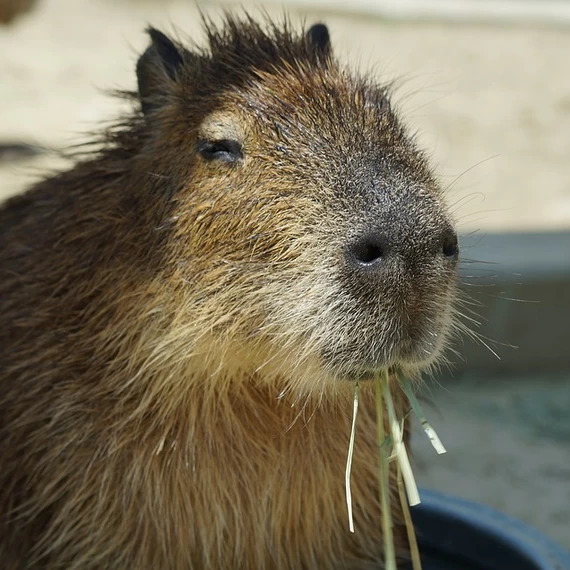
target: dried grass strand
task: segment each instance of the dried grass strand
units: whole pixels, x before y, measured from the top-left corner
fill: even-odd
[[[427,421],[420,405],[414,393],[410,380],[405,378],[404,379],[398,378],[398,379],[411,406],[414,412],[418,418],[422,427],[422,428],[429,438],[432,445],[438,454],[442,454],[446,453],[446,449],[442,443],[436,432]]]
[[[382,530],[384,545],[384,561],[386,570],[397,570],[396,560],[393,536],[393,526],[390,507],[389,484],[389,452],[384,429],[383,399],[382,390],[382,380],[379,374],[376,378],[376,396],[377,418],[378,442],[380,464],[379,477],[379,490],[382,513]]]
[[[346,499],[348,512],[349,528],[350,532],[354,534],[354,525],[352,504],[351,481],[351,472],[354,448],[356,421],[358,412],[359,396],[359,384],[357,380],[355,386],[353,404],[353,412],[351,430],[347,460],[345,476]]]
[[[414,506],[420,503],[421,501],[409,459],[403,440],[402,431],[397,417],[395,411],[390,389],[388,372],[384,370],[383,379],[381,383],[387,410],[394,448],[402,473],[410,506]]]
[[[406,528],[412,565],[412,570],[422,570],[422,566],[415,530],[411,516],[410,509],[408,504],[401,470],[399,465],[398,467],[397,480],[398,486],[398,490]]]

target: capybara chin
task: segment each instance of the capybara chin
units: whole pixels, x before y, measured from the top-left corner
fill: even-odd
[[[226,16],[221,27],[206,22],[207,48],[187,48],[150,28],[150,46],[137,63],[138,93],[130,95],[135,111],[104,134],[70,171],[53,176],[7,202],[0,211],[0,348],[1,360],[0,561],[6,570],[372,569],[383,566],[373,383],[364,381],[386,367],[413,375],[435,362],[447,340],[455,292],[458,241],[433,173],[394,113],[386,89],[342,67],[333,55],[326,26],[319,24],[297,34],[289,24]],[[353,469],[355,534],[348,532],[344,480],[354,380],[361,379],[361,404]],[[394,506],[396,547],[404,559],[408,543],[400,510]]]

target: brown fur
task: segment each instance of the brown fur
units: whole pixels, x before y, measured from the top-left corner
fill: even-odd
[[[435,361],[445,341],[454,290],[455,268],[438,261],[416,266],[414,276],[392,280],[371,291],[357,289],[338,252],[371,212],[395,211],[394,226],[418,250],[449,221],[430,170],[388,106],[385,90],[351,74],[336,63],[331,53],[283,26],[227,19],[220,31],[208,25],[209,50],[178,48],[184,63],[172,78],[152,51],[139,67],[139,80],[149,87],[142,100],[150,105],[107,132],[98,150],[79,160],[74,169],[46,180],[0,209],[0,351],[1,361],[0,432],[4,446],[0,462],[0,559],[7,570],[66,568],[124,570],[376,568],[382,559],[373,386],[363,382],[353,470],[356,534],[348,533],[344,481],[354,375],[369,369],[396,366],[411,374]],[[243,146],[243,160],[236,165],[204,160],[195,149],[197,139],[237,138]],[[406,555],[406,540],[399,507],[394,506],[395,532],[400,555]]]

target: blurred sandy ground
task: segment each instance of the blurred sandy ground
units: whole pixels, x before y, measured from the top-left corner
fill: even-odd
[[[397,80],[396,101],[435,161],[463,232],[475,230],[539,229],[570,228],[570,30],[544,28],[392,23],[377,19],[316,12],[294,13],[293,20],[323,20],[329,24],[338,56],[365,70],[372,70],[382,80]],[[196,5],[189,0],[39,0],[37,8],[8,27],[0,28],[0,141],[26,141],[57,149],[79,140],[100,121],[114,118],[120,110],[118,102],[104,93],[105,88],[135,88],[134,62],[147,41],[143,29],[149,23],[200,41],[199,17]],[[487,387],[459,384],[449,393],[433,391],[442,417],[429,415],[451,450],[447,456],[437,459],[419,433],[414,445],[419,467],[419,483],[486,503],[522,519],[570,547],[570,433],[557,436],[530,429],[524,420],[503,421],[523,401],[534,402],[537,394],[513,381],[489,383]],[[58,164],[49,154],[39,159],[0,164],[0,198],[21,191],[42,171]],[[560,405],[561,385],[549,383],[547,398]],[[219,14],[224,3],[202,4],[205,13]],[[283,10],[268,5],[270,14],[280,14]],[[497,408],[490,414],[481,409],[491,404]]]

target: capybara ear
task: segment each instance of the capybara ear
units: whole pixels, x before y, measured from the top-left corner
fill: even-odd
[[[151,26],[147,31],[151,39],[151,44],[139,59],[136,68],[138,84],[138,90],[143,113],[147,118],[151,111],[161,104],[168,93],[170,84],[176,81],[184,61],[181,50],[164,34]]]
[[[308,41],[320,54],[325,56],[331,53],[330,35],[327,26],[321,23],[317,23],[310,27],[306,34],[306,37]]]

